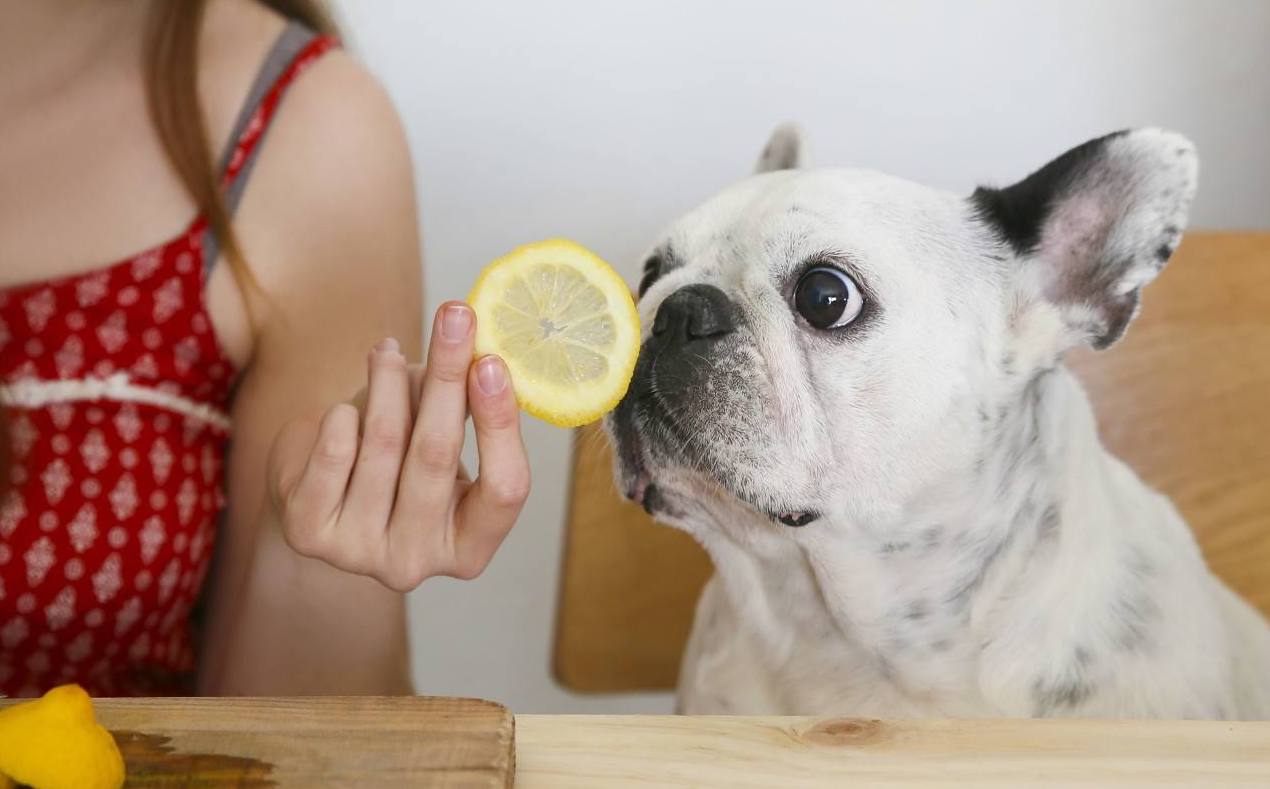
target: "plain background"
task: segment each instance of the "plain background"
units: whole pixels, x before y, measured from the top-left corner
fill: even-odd
[[[774,124],[795,119],[807,130],[816,164],[865,166],[967,194],[977,182],[1008,184],[1079,142],[1122,127],[1159,124],[1183,132],[1197,143],[1203,165],[1191,227],[1270,229],[1270,2],[1243,0],[820,1],[740,2],[549,0],[530,2],[475,0],[345,0],[336,4],[347,26],[349,44],[387,86],[400,111],[412,146],[421,201],[428,308],[465,294],[484,263],[526,241],[567,236],[594,248],[634,283],[643,251],[670,220],[749,170]],[[555,686],[549,667],[566,489],[569,433],[524,419],[536,483],[520,522],[486,573],[474,583],[432,580],[411,596],[415,676],[419,692],[490,697],[520,712],[671,711],[671,695],[580,697]]]

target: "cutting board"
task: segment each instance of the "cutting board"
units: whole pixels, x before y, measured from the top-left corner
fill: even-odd
[[[395,789],[411,787],[511,787],[514,773],[514,720],[509,711],[500,705],[480,700],[419,697],[328,697],[320,698],[210,699],[99,699],[94,702],[99,721],[114,734],[126,761],[127,789],[237,789],[346,787]]]

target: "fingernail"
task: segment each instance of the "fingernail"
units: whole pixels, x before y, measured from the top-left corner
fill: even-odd
[[[507,384],[507,377],[504,365],[500,359],[494,356],[488,356],[478,361],[477,378],[478,385],[484,395],[491,396],[502,393]]]
[[[398,352],[400,348],[398,341],[394,338],[390,337],[386,337],[380,341],[375,346],[375,350],[381,352]]]
[[[455,305],[444,308],[441,324],[441,334],[444,340],[453,342],[465,339],[471,327],[472,322],[470,309],[465,306]]]

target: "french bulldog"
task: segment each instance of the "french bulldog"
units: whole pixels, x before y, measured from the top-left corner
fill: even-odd
[[[632,386],[607,421],[621,490],[663,522],[687,531],[707,549],[717,570],[701,596],[681,672],[678,709],[685,713],[849,715],[896,717],[1060,716],[1243,719],[1270,717],[1270,626],[1208,570],[1191,532],[1175,507],[1101,446],[1088,399],[1062,359],[1074,346],[1108,347],[1122,336],[1138,309],[1140,292],[1163,268],[1179,242],[1197,182],[1196,148],[1179,134],[1150,128],[1117,132],[1079,145],[1013,185],[959,196],[862,169],[808,169],[799,131],[779,127],[760,158],[758,173],[732,186],[675,222],[649,254],[639,288],[643,339]]]

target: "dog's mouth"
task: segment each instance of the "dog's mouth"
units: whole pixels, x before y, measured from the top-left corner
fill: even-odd
[[[645,509],[650,515],[654,513],[654,508],[660,501],[660,495],[645,461],[644,443],[639,432],[629,420],[618,418],[613,423],[618,455],[626,477],[626,487],[623,493],[630,500]]]
[[[619,420],[617,424],[618,450],[626,479],[624,494],[630,500],[640,506],[651,516],[668,510],[665,497],[653,478],[645,450],[645,443],[639,429],[623,420]],[[765,506],[751,497],[735,491],[730,491],[733,496],[757,510],[774,522],[790,527],[798,528],[812,523],[822,517],[818,511],[811,509],[793,509]],[[715,479],[719,484],[723,484],[723,480]]]
[[[769,517],[787,526],[794,527],[801,527],[811,523],[820,518],[820,514],[812,510],[791,510],[793,511],[773,512],[767,513]]]
[[[700,430],[683,422],[684,403],[673,404],[665,401],[665,392],[656,383],[656,357],[645,352],[641,354],[630,390],[607,419],[621,471],[620,482],[624,496],[653,516],[662,515],[675,519],[683,516],[682,507],[693,509],[692,502],[702,495],[710,495],[710,487],[734,498],[776,524],[796,528],[815,522],[822,516],[818,510],[799,507],[778,491],[755,488],[747,475],[730,473],[725,463],[711,447]],[[700,491],[688,480],[699,476],[705,484]],[[696,473],[670,473],[671,469],[689,470]],[[682,484],[687,484],[695,490],[680,490]],[[658,473],[664,467],[667,473]]]

